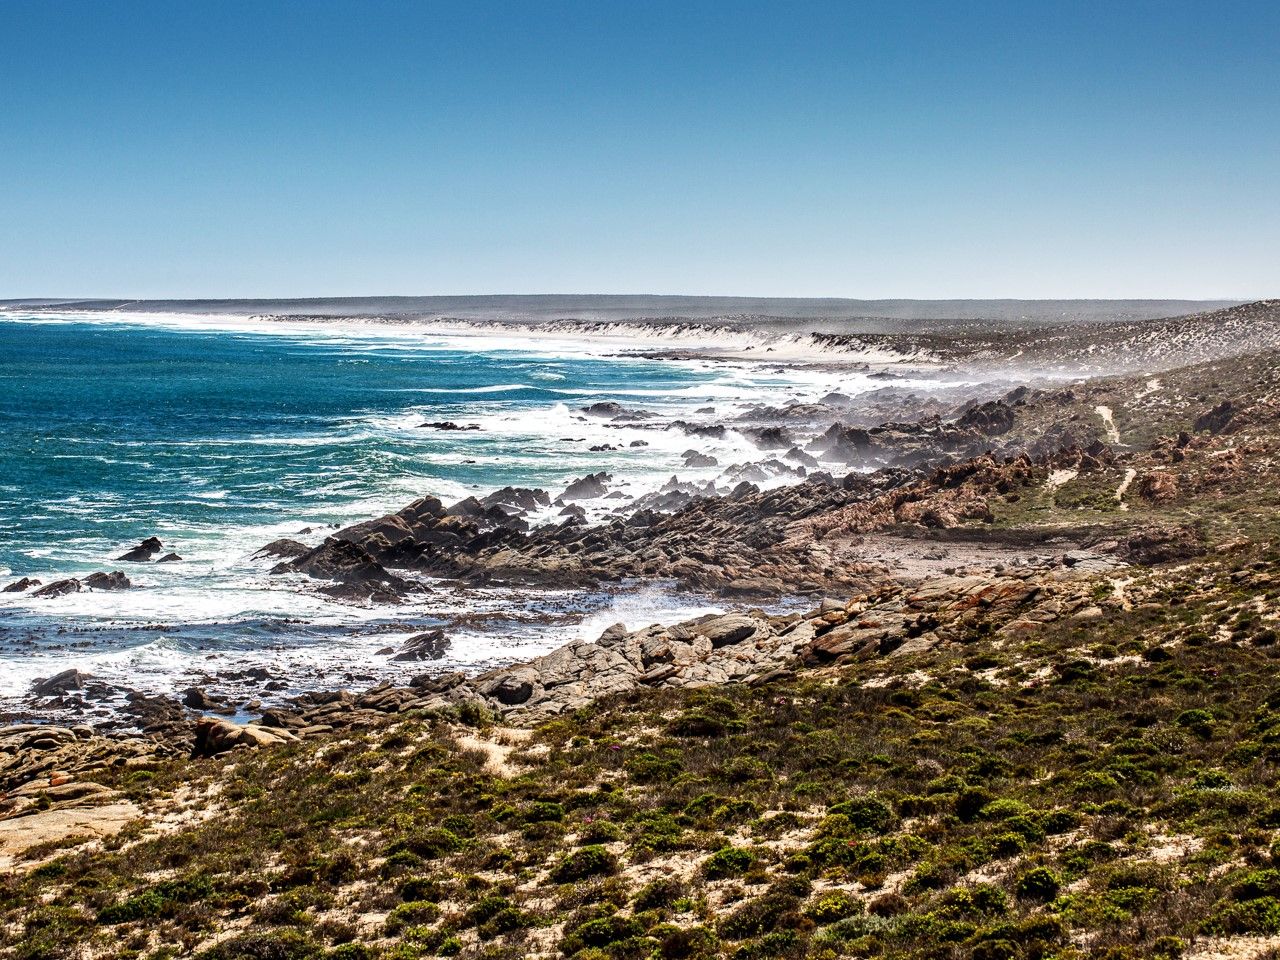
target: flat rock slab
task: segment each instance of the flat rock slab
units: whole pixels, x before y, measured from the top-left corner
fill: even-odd
[[[0,872],[15,869],[15,861],[24,851],[41,844],[60,841],[68,837],[81,836],[100,838],[113,835],[121,830],[125,825],[141,816],[141,808],[129,801],[120,801],[97,806],[47,810],[0,821]]]

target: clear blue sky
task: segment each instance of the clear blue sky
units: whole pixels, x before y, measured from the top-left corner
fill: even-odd
[[[0,0],[0,296],[300,296],[372,294],[606,292],[883,297],[1253,297],[1280,293],[1280,3],[1241,0],[1062,2],[607,2],[428,2]]]

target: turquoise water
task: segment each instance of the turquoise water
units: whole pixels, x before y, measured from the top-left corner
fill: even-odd
[[[640,403],[702,383],[706,376],[676,365],[588,358],[534,359],[517,350],[464,351],[397,340],[189,331],[108,324],[3,322],[0,333],[0,564],[22,573],[32,552],[47,549],[69,564],[102,562],[118,545],[150,535],[200,536],[211,527],[259,525],[295,515],[318,521],[343,518],[349,507],[395,494],[410,498],[427,491],[460,497],[472,488],[559,483],[580,458],[584,469],[597,464],[557,436],[522,437],[512,430],[464,435],[418,428],[418,422],[504,415],[540,418],[557,402],[580,405],[602,397]]]
[[[712,404],[725,417],[745,403],[798,389],[786,376],[728,366],[591,355],[578,345],[435,336],[403,328],[367,329],[220,321],[5,317],[0,320],[0,582],[31,575],[45,581],[95,570],[125,569],[137,588],[122,593],[84,593],[53,599],[0,594],[0,695],[19,695],[32,678],[74,665],[146,688],[178,688],[205,669],[240,667],[259,657],[319,676],[358,680],[380,669],[374,650],[425,624],[489,618],[497,626],[458,633],[451,656],[463,667],[530,655],[580,632],[621,619],[611,597],[545,594],[535,600],[498,591],[434,590],[410,608],[360,609],[339,604],[267,575],[267,565],[249,559],[255,549],[281,535],[318,543],[326,527],[374,516],[428,493],[450,502],[508,484],[544,487],[553,493],[587,471],[609,470],[631,495],[652,489],[681,469],[679,453],[695,444],[665,423]],[[660,414],[652,424],[616,428],[580,413],[580,406],[610,399]],[[182,564],[132,565],[112,561],[128,546],[154,534],[185,559]],[[750,455],[750,443],[733,433],[716,450],[725,464]],[[621,602],[641,617],[650,606],[691,605],[644,593]],[[444,432],[420,427],[436,419],[480,426],[478,430]],[[606,442],[622,450],[592,452]]]

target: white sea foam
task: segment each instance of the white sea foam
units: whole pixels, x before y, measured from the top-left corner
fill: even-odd
[[[573,638],[591,639],[618,620],[632,628],[696,615],[717,608],[654,587],[595,600],[551,592],[534,601],[513,592],[435,589],[392,611],[334,603],[269,572],[273,562],[248,559],[265,543],[285,536],[316,544],[334,528],[397,509],[425,493],[452,502],[511,483],[545,486],[553,495],[582,474],[604,469],[615,477],[610,487],[636,497],[657,489],[676,473],[684,480],[715,480],[728,465],[761,459],[760,449],[732,427],[721,437],[694,437],[668,426],[675,417],[698,420],[697,408],[713,405],[715,422],[730,424],[753,403],[814,402],[830,390],[859,394],[884,385],[858,369],[776,368],[766,364],[713,362],[703,359],[669,361],[698,380],[666,386],[638,386],[620,377],[617,389],[574,385],[559,366],[572,356],[633,364],[617,348],[680,342],[743,352],[762,346],[758,334],[604,324],[581,337],[568,328],[531,331],[439,323],[415,326],[358,322],[304,323],[261,318],[118,312],[49,315],[35,322],[125,324],[289,340],[308,350],[323,349],[343,362],[440,354],[440,364],[474,362],[476,352],[519,356],[517,381],[495,385],[407,388],[401,411],[356,413],[312,433],[148,442],[112,441],[119,459],[86,454],[92,460],[145,473],[152,461],[127,459],[135,448],[148,457],[179,454],[219,464],[219,471],[202,478],[194,466],[184,495],[171,503],[197,503],[210,519],[177,524],[117,494],[45,504],[45,511],[76,516],[89,533],[25,551],[33,568],[20,573],[46,581],[96,570],[123,568],[136,584],[130,591],[78,593],[56,598],[0,593],[0,616],[17,630],[58,623],[75,631],[106,630],[113,642],[89,650],[43,643],[2,659],[0,697],[23,694],[33,679],[73,665],[139,689],[173,692],[206,672],[268,664],[284,675],[307,678],[418,672],[421,666],[393,665],[376,652],[398,640],[381,629],[389,618],[406,624],[405,635],[425,622],[464,614],[491,613],[506,618],[503,630],[451,629],[454,646],[443,665],[475,670],[484,664],[536,655]],[[140,535],[157,534],[184,557],[182,564],[133,566],[106,561],[131,546],[91,534],[107,520],[137,520]],[[357,449],[370,465],[369,475],[326,462],[256,480],[247,462],[240,485],[228,487],[221,475],[227,463],[247,459],[269,462]],[[581,407],[609,399],[654,412],[654,419],[622,424],[584,414]],[[215,519],[250,502],[275,519],[268,523],[225,523]],[[442,473],[465,463],[493,467],[491,480],[469,483]],[[819,349],[802,337],[771,337],[769,361],[786,359],[779,351]],[[530,605],[569,611],[552,623],[520,623]],[[721,467],[687,468],[680,455],[690,448],[717,458]],[[254,634],[254,624],[301,621],[277,640]],[[422,422],[447,419],[480,426],[478,430],[432,431]],[[515,406],[508,396],[533,391],[559,398],[542,404]],[[599,500],[583,503],[598,518],[631,500]],[[285,496],[281,490],[317,492],[314,508]],[[906,389],[932,389],[937,380],[896,380]],[[457,403],[430,404],[418,394],[457,397]],[[156,633],[130,633],[149,624],[173,625]],[[557,522],[557,507],[530,519]]]

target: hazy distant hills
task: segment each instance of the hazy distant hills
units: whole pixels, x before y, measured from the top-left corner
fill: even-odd
[[[635,295],[496,295],[484,296],[364,297],[298,299],[147,300],[38,298],[0,301],[0,307],[11,308],[290,315],[295,316],[373,316],[403,318],[527,321],[570,319],[616,322],[634,320],[685,320],[847,332],[858,330],[889,332],[896,330],[945,329],[955,322],[994,321],[1002,324],[1042,326],[1073,322],[1145,320],[1200,313],[1240,303],[1234,300],[954,300],[708,297]]]

